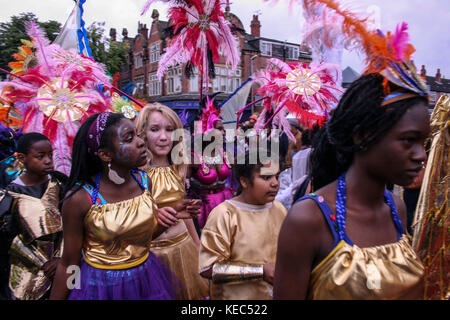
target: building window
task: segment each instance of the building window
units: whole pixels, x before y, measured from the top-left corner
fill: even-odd
[[[216,76],[213,81],[213,88],[214,92],[233,93],[241,84],[241,78],[242,70],[237,68],[233,74],[230,70],[224,67],[215,67]]]
[[[199,92],[199,81],[198,72],[194,67],[193,69],[190,78],[190,92]]]
[[[143,65],[143,57],[142,53],[139,53],[135,55],[135,69],[138,69],[142,67]]]
[[[299,47],[288,46],[286,52],[286,58],[292,60],[298,60],[299,58],[299,54],[300,52]]]
[[[152,74],[149,74],[149,96],[154,96],[161,95],[161,81],[159,81],[156,73]]]
[[[270,43],[261,41],[260,50],[262,55],[267,56],[271,56],[272,54],[272,44]]]
[[[168,94],[178,93],[181,92],[182,78],[181,71],[181,67],[176,67],[178,68],[171,68],[168,70],[167,77],[167,90]]]
[[[228,80],[228,86],[227,91],[230,92],[234,92],[234,78],[230,77]]]
[[[160,55],[160,42],[156,43],[155,43],[150,46],[150,61],[151,63],[155,63],[159,61]]]

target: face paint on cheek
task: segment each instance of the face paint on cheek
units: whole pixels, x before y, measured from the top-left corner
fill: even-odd
[[[119,160],[124,161],[129,161],[130,159],[130,152],[129,150],[130,144],[123,141],[122,132],[123,132],[128,129],[126,125],[122,125],[118,128],[117,132],[117,135],[119,139],[119,147],[117,153],[116,151],[116,156]]]
[[[129,144],[120,144],[118,151],[116,154],[117,158],[123,161],[127,161],[131,160],[130,157],[130,153],[128,149],[129,149]]]

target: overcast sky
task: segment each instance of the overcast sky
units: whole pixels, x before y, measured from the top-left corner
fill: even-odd
[[[394,30],[397,23],[404,21],[409,24],[411,40],[417,51],[413,56],[414,61],[419,71],[422,65],[426,65],[427,75],[436,75],[437,68],[441,68],[441,74],[450,79],[450,0],[352,0],[357,3],[363,11],[369,8],[379,8],[381,30]],[[240,18],[247,33],[250,33],[250,24],[253,14],[258,14],[261,22],[261,36],[289,42],[301,43],[301,29],[304,22],[301,8],[295,6],[290,10],[288,6],[288,0],[279,0],[278,4],[274,5],[267,4],[261,0],[231,0],[231,11]],[[106,22],[106,35],[109,35],[109,28],[115,28],[120,36],[123,28],[127,28],[130,37],[134,37],[137,31],[138,21],[151,25],[151,12],[154,7],[160,11],[160,20],[167,20],[167,6],[162,3],[154,4],[145,16],[140,16],[140,11],[146,0],[87,0],[84,6],[84,18],[87,27],[96,21]],[[0,0],[0,22],[9,22],[11,16],[26,12],[33,12],[40,21],[57,20],[63,25],[68,17],[74,6],[73,0],[21,0],[16,2],[9,0]],[[343,57],[342,70],[349,65],[359,73],[362,68],[362,58],[353,53],[345,52]]]

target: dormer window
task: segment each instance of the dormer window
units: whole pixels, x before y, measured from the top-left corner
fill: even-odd
[[[261,54],[265,56],[272,56],[272,44],[268,42],[261,41],[260,48]]]

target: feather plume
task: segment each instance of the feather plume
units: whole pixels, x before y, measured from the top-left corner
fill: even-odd
[[[207,89],[210,77],[214,75],[214,63],[220,62],[220,56],[219,52],[221,52],[225,58],[226,65],[230,67],[233,73],[239,62],[240,57],[237,47],[237,43],[231,32],[231,25],[225,18],[222,9],[224,4],[219,0],[191,0],[187,1],[164,1],[171,5],[169,12],[169,16],[174,35],[165,53],[160,59],[157,75],[161,80],[168,68],[180,64],[191,64],[197,68],[201,76],[202,90]],[[148,10],[149,6],[156,1],[148,1],[144,7],[144,11]]]
[[[27,31],[27,33],[31,38],[36,49],[36,55],[39,62],[47,68],[47,71],[50,76],[53,77],[53,75],[47,56],[46,48],[50,47],[50,42],[47,38],[43,30],[36,26],[32,20],[24,24]]]
[[[400,23],[402,24],[397,25],[395,33],[390,41],[391,46],[395,49],[396,56],[398,60],[403,60],[404,58],[408,58],[410,57],[406,57],[408,53],[407,50],[409,47],[409,35],[407,32],[408,28],[408,24],[405,22]]]
[[[59,126],[56,130],[56,137],[54,146],[53,157],[55,171],[59,171],[69,176],[70,174],[71,162],[71,158],[70,156],[71,152],[67,138],[68,134],[65,131],[63,126]]]

